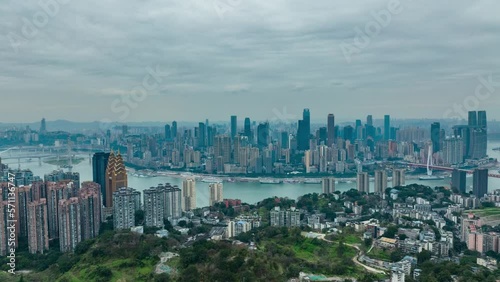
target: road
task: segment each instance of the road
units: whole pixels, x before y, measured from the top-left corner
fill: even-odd
[[[382,274],[387,275],[387,273],[383,271],[379,270],[364,264],[359,261],[359,257],[360,257],[363,255],[363,251],[356,245],[354,245],[343,243],[347,246],[354,248],[358,251],[358,255],[353,258],[353,262],[358,265],[362,267],[368,271],[375,274]],[[317,237],[327,242],[332,243],[336,243],[332,241],[326,239],[324,235]],[[373,249],[373,244],[372,247]]]

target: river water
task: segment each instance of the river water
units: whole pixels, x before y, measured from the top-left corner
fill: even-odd
[[[283,184],[263,184],[252,182],[224,182],[223,191],[224,198],[235,199],[240,199],[244,202],[253,204],[270,197],[287,197],[292,199],[296,199],[300,196],[310,193],[321,193],[321,185],[317,184],[281,183]],[[143,190],[161,183],[169,183],[182,187],[182,178],[162,176],[146,178],[133,176],[129,173],[128,180],[129,186],[142,192]],[[80,172],[81,181],[92,181],[92,169],[91,160],[88,155],[81,155],[86,159],[73,167],[72,172]],[[51,172],[57,168],[57,166],[44,163],[40,166],[37,159],[32,162],[21,163],[21,169],[31,169],[34,174],[43,177],[43,175]],[[207,206],[209,200],[208,183],[196,182],[197,198],[197,207]],[[433,187],[438,186],[450,187],[450,178],[442,180],[422,181],[415,179],[407,179],[406,184],[416,183],[426,185]],[[500,146],[500,140],[490,141],[488,147],[488,153],[490,157],[500,159],[500,151],[493,151],[492,149]],[[350,189],[356,189],[356,182],[351,183],[340,183],[336,184],[336,190],[341,191],[346,191]],[[489,192],[500,188],[500,179],[494,178],[489,178]],[[13,168],[18,168],[17,160],[10,160],[6,163]],[[467,178],[467,186],[469,189],[472,184],[472,177]],[[370,188],[373,192],[374,186],[373,181]]]

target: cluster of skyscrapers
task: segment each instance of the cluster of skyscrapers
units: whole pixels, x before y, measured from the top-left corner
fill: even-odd
[[[296,171],[308,173],[333,173],[337,174],[356,173],[357,169],[356,161],[366,162],[397,159],[415,163],[426,163],[430,154],[434,165],[459,165],[469,160],[480,160],[486,158],[487,138],[486,111],[470,112],[468,124],[454,126],[448,135],[439,122],[432,123],[430,128],[411,127],[393,127],[390,115],[384,116],[380,126],[375,125],[373,115],[368,115],[365,122],[359,119],[351,124],[337,125],[335,114],[328,114],[326,118],[326,126],[311,125],[311,110],[304,109],[301,119],[294,123],[275,123],[272,130],[269,122],[256,123],[245,117],[242,129],[238,125],[238,116],[231,116],[229,126],[201,122],[193,129],[178,126],[176,121],[166,125],[164,136],[149,136],[125,135],[118,141],[122,147],[127,147],[127,161],[142,166],[158,166],[202,172],[224,174],[248,174],[259,175],[284,174]]]
[[[443,162],[444,164],[453,165],[462,163],[467,159],[481,159],[487,157],[487,115],[485,111],[470,111],[468,114],[468,125],[458,125],[453,127],[453,134],[450,136],[445,136],[444,131],[440,129],[440,124],[435,122],[432,126],[432,132],[431,136],[434,149],[434,152],[442,152]]]
[[[64,252],[74,250],[77,244],[84,240],[91,239],[98,235],[101,222],[101,189],[99,184],[91,182],[83,182],[80,187],[70,180],[64,180],[59,182],[43,181],[36,181],[24,186],[14,187],[15,202],[11,203],[7,197],[10,185],[4,182],[0,183],[0,189],[2,193],[2,199],[0,203],[0,249],[0,255],[5,255],[9,247],[8,242],[9,232],[7,219],[15,220],[16,247],[20,240],[27,240],[30,253],[43,253],[49,249],[49,241],[58,239],[60,250]]]
[[[174,222],[182,216],[181,212],[196,209],[196,194],[195,181],[191,179],[184,180],[183,190],[168,183],[144,190],[143,201],[141,205],[141,193],[128,186],[128,178],[124,163],[120,153],[96,153],[93,157],[93,174],[94,182],[83,182],[80,187],[79,173],[55,171],[46,175],[44,182],[29,171],[4,171],[3,166],[1,172],[2,179],[6,179],[3,174],[12,173],[14,183],[0,182],[0,219],[0,254],[5,255],[9,249],[9,220],[15,220],[16,247],[19,240],[27,240],[30,253],[45,253],[49,248],[49,242],[58,239],[61,252],[72,252],[80,242],[94,238],[99,234],[101,223],[112,215],[115,229],[129,229],[137,224],[135,217],[137,211],[144,210],[145,226],[163,228],[165,220]],[[210,205],[223,201],[223,189],[221,183],[209,184]],[[15,196],[8,195],[13,184]]]

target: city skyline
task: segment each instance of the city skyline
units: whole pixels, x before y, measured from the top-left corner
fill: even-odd
[[[6,122],[26,122],[39,119],[41,112],[49,120],[66,118],[77,121],[109,120],[116,122],[163,120],[226,120],[226,115],[251,116],[259,120],[271,119],[286,111],[298,116],[305,106],[321,117],[331,112],[346,118],[356,118],[354,113],[370,111],[375,117],[390,113],[394,118],[441,117],[457,105],[473,105],[466,110],[481,108],[491,112],[491,119],[500,119],[500,114],[493,109],[500,107],[500,96],[492,94],[500,80],[495,72],[500,62],[496,52],[499,44],[497,36],[500,25],[495,12],[500,4],[490,1],[471,3],[467,1],[454,1],[453,6],[464,13],[448,14],[448,4],[426,1],[422,2],[396,1],[400,6],[387,23],[382,22],[380,34],[356,38],[377,16],[387,12],[389,1],[352,2],[317,1],[313,4],[287,1],[269,3],[258,1],[239,2],[220,12],[212,2],[184,1],[138,3],[128,0],[119,7],[135,11],[111,18],[105,16],[113,3],[86,4],[74,2],[58,6],[58,13],[48,14],[48,23],[35,27],[32,15],[46,10],[36,4],[28,7],[21,3],[13,3],[0,11],[4,41],[0,48],[0,83],[4,92],[0,109]],[[135,102],[125,103],[134,87],[142,87],[144,79],[151,86],[145,98],[138,92]],[[368,41],[356,54],[347,57],[345,49],[358,39]],[[21,116],[17,115],[18,109],[26,109],[26,100],[34,104]],[[27,26],[33,26],[38,33],[26,37]],[[480,96],[475,91],[482,85]]]

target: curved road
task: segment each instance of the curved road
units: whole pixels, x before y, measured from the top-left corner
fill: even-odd
[[[358,251],[358,255],[353,258],[353,262],[358,265],[362,267],[368,271],[375,274],[382,274],[386,275],[388,274],[384,271],[379,270],[364,264],[359,261],[359,256],[360,258],[363,254],[362,250],[358,247],[359,246],[343,243],[347,246],[354,248]],[[335,242],[325,239],[325,235],[323,233],[323,236],[319,237],[321,239],[329,243],[335,243]],[[373,244],[372,247],[373,249]]]

